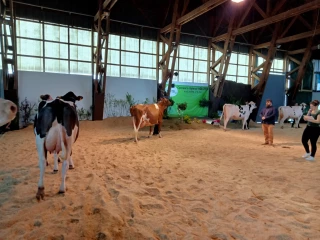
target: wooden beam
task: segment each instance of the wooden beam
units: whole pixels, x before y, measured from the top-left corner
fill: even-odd
[[[264,19],[268,17],[266,13],[262,10],[256,2],[253,4],[254,7]]]
[[[177,19],[177,25],[182,25],[188,22],[205,13],[211,10],[212,9],[217,7],[227,1],[228,0],[210,0],[208,1],[192,11],[185,15]],[[160,30],[161,33],[166,33],[170,31],[172,26],[170,24]]]
[[[289,51],[288,52],[289,55],[292,55],[304,53],[306,50],[306,48],[302,48],[304,49],[301,49]],[[318,48],[318,46],[315,46],[311,47],[311,50],[317,50]]]
[[[253,67],[253,48],[251,47],[250,46],[249,54],[248,58],[249,57],[248,72],[248,84],[254,85],[252,83],[252,79],[251,72],[253,71],[251,71]]]
[[[302,63],[300,61],[296,59],[291,56],[288,56],[288,59],[294,62],[299,65]]]
[[[263,20],[248,25],[235,30],[232,33],[232,35],[237,35],[245,33],[274,23],[280,22],[291,17],[299,15],[306,12],[314,10],[320,8],[320,1],[318,0],[314,0],[311,2],[307,3],[295,8],[289,10],[271,17],[269,17]],[[224,41],[227,37],[227,33],[226,33],[212,39],[214,43],[215,42]]]
[[[111,9],[115,4],[118,0],[105,0],[102,5],[102,10],[105,10],[110,11]],[[94,22],[98,20],[99,14],[99,12],[97,12],[94,18]],[[112,2],[109,7],[108,9],[107,7],[111,1],[112,1]]]
[[[275,27],[274,33],[272,38],[270,47],[269,48],[267,58],[265,62],[263,70],[261,75],[260,78],[259,84],[255,87],[256,89],[255,94],[259,96],[263,93],[267,82],[270,70],[272,65],[272,61],[276,52],[276,40],[280,33],[280,23],[277,23]]]
[[[266,12],[267,16],[270,16],[271,10],[271,0],[267,0],[267,7]]]
[[[224,7],[222,5],[223,10],[222,11],[222,15],[219,19],[213,32],[212,36],[215,36],[222,22],[225,17],[226,11]]]
[[[241,18],[239,22],[238,23],[237,28],[240,28],[243,23],[245,19],[249,13],[255,2],[255,0],[253,0],[250,2],[249,3],[244,13],[243,13]]]
[[[298,34],[291,36],[283,38],[278,39],[276,42],[278,44],[280,44],[294,41],[306,38],[311,37],[315,35],[319,35],[320,33],[320,27],[319,27],[315,29],[315,30]],[[265,43],[264,43],[254,46],[255,49],[264,48],[268,48],[266,47],[270,46],[271,42],[267,42]]]
[[[256,79],[260,81],[260,77],[254,73],[252,73],[252,76]]]
[[[285,74],[288,76],[295,72],[299,70],[299,66],[289,72]]]
[[[169,45],[169,40],[166,38],[161,34],[160,33],[160,37],[162,41],[168,45]]]
[[[276,14],[283,6],[287,1],[288,0],[282,0],[282,1],[277,4],[277,5],[273,10],[271,14],[272,15]]]
[[[265,61],[258,66],[252,70],[253,73],[257,72],[260,68],[264,67],[264,66],[266,62]]]
[[[283,38],[294,23],[298,18],[300,16],[298,15],[294,17],[293,17],[290,22],[286,28],[282,33],[280,36],[280,38]]]
[[[267,56],[255,50],[253,50],[253,53],[259,56],[260,57],[261,57],[265,59],[267,58]]]
[[[211,65],[211,69],[214,69],[217,65],[221,63],[223,56],[224,55],[220,56],[218,60],[214,62],[212,66]],[[214,59],[213,58],[213,60],[214,60]],[[218,73],[218,72],[217,71],[217,73]]]
[[[308,28],[309,28],[310,30],[314,28],[300,15],[298,17],[301,22]]]
[[[217,45],[213,43],[212,42],[212,46],[217,50],[223,53],[223,49]]]
[[[298,74],[295,83],[294,89],[292,94],[291,99],[295,100],[296,96],[298,91],[301,86],[302,80],[306,70],[306,65],[310,59],[311,55],[311,49],[313,41],[313,37],[310,37],[308,40],[307,48],[305,52],[301,63],[299,67]]]

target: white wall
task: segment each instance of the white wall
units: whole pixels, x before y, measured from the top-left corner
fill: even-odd
[[[148,103],[153,103],[153,99],[157,98],[157,80],[149,80],[133,78],[108,77],[107,76],[106,90],[106,100],[109,100],[105,105],[104,118],[108,117],[117,116],[129,116],[130,114],[129,110],[129,106],[126,102],[126,95],[127,93],[131,94],[135,102],[142,103],[148,98]],[[110,95],[114,96],[111,98],[115,100],[110,101]]]

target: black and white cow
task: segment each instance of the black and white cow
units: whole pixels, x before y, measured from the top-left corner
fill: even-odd
[[[255,103],[251,101],[246,105],[240,105],[228,104],[224,104],[222,114],[220,118],[221,121],[223,117],[224,123],[224,130],[226,130],[227,122],[228,124],[229,120],[242,120],[243,125],[242,126],[243,131],[245,129],[245,125],[247,128],[247,120],[254,109],[257,108]]]
[[[284,121],[289,118],[291,118],[295,120],[295,128],[299,127],[299,123],[304,111],[305,110],[307,105],[305,103],[301,103],[300,106],[280,106],[278,109],[279,114],[278,121],[282,129],[284,126]]]
[[[0,98],[0,127],[8,123],[9,123],[16,117],[17,111],[18,110],[16,104],[9,100],[4,99]]]
[[[70,165],[70,158],[72,151],[72,147],[78,138],[79,130],[79,122],[75,102],[83,99],[83,96],[76,96],[73,92],[69,92],[63,96],[55,98],[54,100],[48,96],[47,100],[43,100],[39,105],[39,110],[35,118],[34,126],[34,130],[36,137],[36,144],[39,158],[40,176],[38,184],[38,191],[35,197],[39,200],[44,198],[44,186],[43,181],[47,156],[47,152],[60,154],[60,157],[62,161],[62,179],[59,191],[59,193],[64,193],[66,189],[65,182],[68,165]],[[41,99],[45,99],[44,94]]]

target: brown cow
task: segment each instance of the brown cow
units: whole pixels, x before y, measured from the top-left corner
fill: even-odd
[[[164,111],[171,103],[168,99],[164,98],[161,98],[157,103],[153,104],[138,104],[130,107],[130,113],[133,118],[133,122],[135,137],[135,141],[138,142],[138,133],[139,129],[144,127],[146,126],[150,126],[149,138],[152,134],[153,125],[158,124],[159,128],[159,137],[162,137],[161,133],[161,129]]]

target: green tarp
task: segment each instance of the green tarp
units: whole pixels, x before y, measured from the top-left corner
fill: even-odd
[[[184,116],[188,115],[190,117],[208,117],[208,107],[201,107],[198,102],[203,99],[209,100],[209,89],[208,85],[204,84],[199,84],[177,83],[173,83],[176,85],[171,90],[170,96],[175,102],[173,106],[168,108],[168,117],[180,117],[177,108],[177,103],[187,103],[187,109],[183,113]]]

